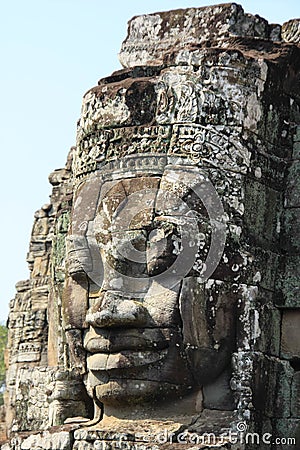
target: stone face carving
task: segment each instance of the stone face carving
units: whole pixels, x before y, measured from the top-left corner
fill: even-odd
[[[11,304],[7,406],[7,423],[11,438],[2,450],[53,448],[77,449],[159,447],[171,441],[176,447],[183,432],[187,448],[209,444],[221,449],[230,448],[230,433],[236,433],[240,448],[245,448],[242,438],[247,430],[294,438],[299,427],[299,347],[296,342],[299,319],[298,165],[299,159],[299,55],[297,19],[282,25],[269,25],[264,19],[244,13],[240,5],[226,4],[203,8],[194,8],[136,17],[129,24],[129,33],[121,48],[120,60],[125,68],[102,80],[84,96],[75,149],[71,148],[66,167],[49,176],[53,189],[50,203],[36,213],[28,257],[31,279],[17,284],[17,295]],[[207,432],[217,435],[215,443],[203,440]]]
[[[174,200],[169,202],[167,184],[180,177],[188,179],[189,171],[181,169],[174,172],[167,170],[159,177],[136,177],[104,182],[100,192],[101,200],[93,223],[95,236],[104,265],[103,281],[97,297],[91,299],[85,322],[91,326],[85,337],[85,347],[88,352],[87,365],[89,372],[88,386],[96,387],[96,395],[104,404],[141,402],[158,398],[165,402],[170,397],[186,395],[209,381],[216,379],[229,364],[235,336],[235,301],[223,296],[221,287],[214,300],[215,316],[210,324],[206,312],[207,293],[202,283],[195,278],[187,278],[187,287],[183,288],[181,277],[189,273],[201,242],[205,239],[203,219],[187,215],[194,211],[195,215],[202,213],[197,207],[193,210],[183,203],[174,202],[175,193],[171,192]],[[186,246],[186,257],[181,252],[181,261],[176,263],[181,246]],[[90,204],[89,199],[82,197],[83,204]],[[179,182],[174,190],[182,188]],[[194,305],[190,304],[194,296]]]

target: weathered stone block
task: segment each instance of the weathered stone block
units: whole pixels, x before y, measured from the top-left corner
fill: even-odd
[[[63,431],[54,433],[46,432],[34,435],[29,436],[28,438],[24,439],[21,445],[21,450],[38,450],[42,449],[61,450],[71,450],[71,437],[69,432]]]
[[[48,366],[53,367],[57,367],[59,364],[59,360],[60,356],[59,353],[60,349],[58,339],[59,341],[59,336],[61,332],[61,320],[60,320],[57,302],[57,293],[53,289],[49,296],[48,318],[49,322],[48,337],[48,344],[47,348],[48,362]]]
[[[258,327],[257,336],[255,340],[254,346],[255,350],[262,352],[268,355],[279,356],[280,348],[281,317],[281,314],[279,310],[273,306],[272,302],[266,302],[265,304],[259,305],[253,313],[252,319],[253,321],[253,328]],[[272,293],[270,296],[272,301]]]
[[[259,125],[259,136],[262,137],[269,152],[280,158],[281,170],[284,171],[284,169],[287,164],[284,159],[284,158],[292,156],[292,134],[287,124],[284,120],[286,116],[290,114],[290,108],[289,97],[283,94],[284,88],[275,74],[270,70],[272,74],[269,74],[275,86],[272,86],[272,93],[267,94],[264,99],[265,101],[265,105],[263,114],[264,120]],[[283,181],[284,175],[283,171],[278,178],[279,184]],[[278,164],[269,162],[269,166],[274,166],[278,168]]]
[[[251,246],[251,250],[248,245],[245,249],[241,250],[241,254],[243,258],[243,263],[241,266],[241,282],[251,285],[257,285],[264,289],[274,291],[274,289],[278,265],[279,255],[273,251],[267,250],[260,247],[255,247]]]
[[[225,372],[214,382],[203,387],[203,397],[204,395],[203,404],[204,408],[208,409],[221,410],[227,410],[227,411],[235,409],[235,405],[232,391],[229,386],[230,386],[230,379],[231,375],[229,372]]]
[[[227,411],[225,410],[221,411],[215,410],[205,409],[199,418],[189,427],[190,431],[195,432],[201,435],[203,433],[219,433],[222,429],[227,428],[229,424],[233,419],[234,416],[232,411]]]
[[[300,125],[298,125],[297,127],[296,125],[294,136],[294,142],[300,142]]]
[[[300,208],[286,208],[283,212],[281,220],[282,228],[281,233],[281,247],[287,251],[289,255],[300,254]]]
[[[262,414],[255,411],[253,414],[253,422],[247,430],[248,435],[246,449],[249,450],[270,450],[270,445],[272,441],[272,421],[268,418]]]
[[[54,376],[55,370],[47,368],[30,368],[32,369],[21,367],[17,373],[16,380],[16,396],[14,408],[15,410],[15,418],[13,428],[14,431],[44,430],[49,426],[48,417],[49,405],[47,392],[51,391],[51,386],[54,380]]]
[[[284,205],[287,207],[300,207],[300,181],[299,183],[300,175],[300,161],[296,160],[292,162],[292,163],[289,169],[287,179],[287,185]]]
[[[293,159],[300,159],[300,141],[296,141],[298,142],[294,142],[293,147]]]
[[[295,131],[293,138],[293,156],[292,154],[293,159],[300,159],[300,125],[296,126]],[[299,109],[297,112],[298,112],[299,115]]]
[[[272,441],[275,444],[273,448],[276,450],[295,450],[299,448],[300,444],[300,419],[294,419],[279,419],[274,421],[272,437]]]
[[[180,311],[181,315],[184,345],[186,349],[187,357],[195,371],[194,375],[195,379],[199,379],[200,373],[206,383],[221,374],[230,362],[230,356],[235,344],[235,336],[236,332],[235,325],[238,297],[237,293],[233,290],[231,285],[217,280],[210,280],[206,283],[201,283],[197,278],[191,277],[187,277],[183,282],[179,300]],[[206,369],[214,364],[214,370],[208,370]]]
[[[288,256],[281,259],[281,263],[279,267],[278,273],[278,277],[276,285],[278,291],[276,295],[276,306],[280,307],[289,308],[300,308],[300,282],[299,284],[300,276],[300,256]]]
[[[180,9],[176,11],[158,13],[135,17],[129,23],[129,31],[127,39],[123,42],[119,58],[124,67],[133,67],[139,65],[154,64],[158,65],[162,63],[162,56],[170,52],[175,45],[178,49],[182,49],[191,43],[198,45],[206,41],[216,41],[218,46],[222,46],[222,40],[229,35],[234,36],[245,36],[252,37],[269,38],[269,30],[266,21],[258,16],[245,15],[241,5],[231,4],[226,4],[202,8]],[[186,23],[189,23],[189,32],[187,33]]]
[[[66,338],[69,349],[70,355],[70,361],[72,368],[77,368],[82,374],[85,370],[86,364],[86,352],[83,347],[83,334],[82,330],[74,329],[66,331]]]
[[[290,417],[291,411],[291,389],[292,379],[294,372],[289,363],[285,361],[281,361],[272,357],[259,356],[254,362],[253,379],[253,400],[254,408],[258,411],[260,411],[268,417],[272,418],[276,417],[279,418]]]
[[[282,333],[281,348],[281,356],[284,358],[291,359],[300,358],[300,309],[298,310],[291,310],[283,311],[282,322],[282,328],[281,335]]]
[[[43,285],[41,286],[33,287],[31,291],[31,295],[32,309],[34,311],[38,311],[43,310],[46,312],[48,304],[49,286],[47,285]]]
[[[292,399],[291,408],[291,412],[293,417],[297,417],[300,418],[300,372],[296,372],[293,378],[292,385],[292,396],[291,401]]]
[[[17,360],[18,358],[18,362],[35,362],[40,361],[42,344],[40,343],[21,343],[20,345]]]
[[[247,180],[245,188],[245,196],[247,203],[245,207],[244,222],[244,230],[247,234],[247,239],[251,238],[261,246],[265,247],[267,245],[274,244],[278,244],[279,238],[279,232],[278,223],[282,201],[282,194],[279,192],[254,180]]]
[[[50,403],[49,410],[49,426],[58,426],[63,425],[65,420],[68,418],[77,417],[88,417],[87,408],[85,402],[78,400],[74,401],[70,400],[66,401],[60,401],[56,400]]]

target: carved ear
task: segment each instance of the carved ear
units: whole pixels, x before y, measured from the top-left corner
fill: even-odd
[[[63,292],[62,300],[64,324],[66,329],[79,329],[88,328],[85,324],[85,320],[88,307],[88,298],[89,292],[88,279],[85,273],[80,282],[79,282],[69,277],[66,280],[65,286]]]
[[[67,261],[67,270],[69,275],[73,278],[79,280],[85,277],[86,273],[90,272],[92,269],[92,262],[88,244],[87,240],[85,236],[74,235],[70,235],[66,237]]]

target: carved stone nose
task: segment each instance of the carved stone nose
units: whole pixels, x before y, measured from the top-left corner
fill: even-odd
[[[144,326],[147,322],[147,312],[140,301],[129,299],[125,299],[117,293],[109,292],[105,292],[101,301],[96,303],[88,312],[86,320],[92,326],[101,328],[106,327],[132,327],[139,327]]]

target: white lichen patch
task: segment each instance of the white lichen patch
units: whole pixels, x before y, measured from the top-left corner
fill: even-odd
[[[256,167],[255,170],[254,174],[256,178],[259,178],[259,180],[262,176],[262,171],[260,167]]]
[[[259,327],[253,323],[252,317],[257,317],[255,310],[256,312],[255,303],[258,292],[258,287],[254,286],[241,285],[242,301],[243,308],[241,311],[239,319],[243,326],[243,338],[242,342],[243,346],[241,350],[250,350],[254,339],[257,339],[259,331]]]
[[[253,282],[255,283],[259,283],[261,281],[262,277],[260,272],[258,271],[257,271],[253,278]]]
[[[259,312],[256,310],[254,310],[253,326],[252,335],[253,342],[255,343],[257,339],[261,336],[261,331],[259,323]]]

